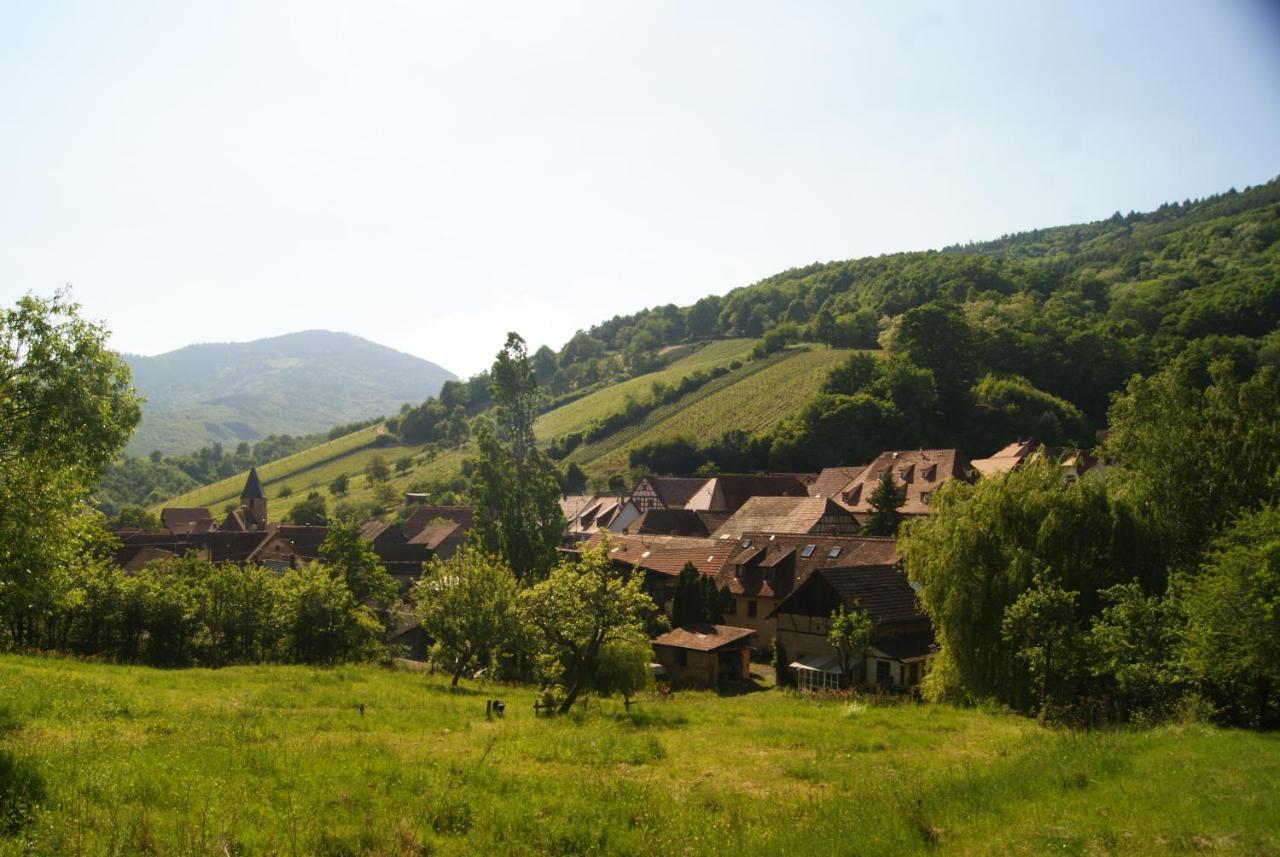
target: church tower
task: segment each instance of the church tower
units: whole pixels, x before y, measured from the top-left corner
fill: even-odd
[[[250,470],[248,478],[240,496],[241,507],[247,512],[246,517],[253,520],[246,520],[246,526],[259,530],[265,530],[267,522],[267,499],[255,467]]]

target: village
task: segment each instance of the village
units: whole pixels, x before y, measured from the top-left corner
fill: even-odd
[[[937,648],[932,628],[901,565],[894,535],[869,535],[875,489],[885,480],[897,487],[900,504],[892,512],[902,520],[930,514],[930,500],[939,487],[952,480],[971,481],[1010,472],[1025,462],[1048,459],[1059,465],[1064,481],[1104,472],[1103,463],[1081,452],[1056,450],[1030,439],[1014,441],[986,458],[969,459],[958,449],[885,451],[867,466],[831,466],[817,473],[727,474],[707,477],[646,474],[629,491],[560,496],[566,527],[560,553],[572,557],[602,545],[619,576],[642,575],[644,591],[671,619],[679,574],[690,567],[720,593],[723,622],[682,624],[652,639],[654,675],[669,687],[735,689],[752,680],[754,666],[767,663],[775,652],[785,655],[776,680],[808,692],[854,687],[881,693],[915,694]],[[115,562],[127,573],[189,553],[208,563],[257,564],[279,571],[317,560],[329,527],[272,521],[257,470],[250,470],[237,506],[218,522],[207,508],[164,508],[158,530],[119,529]],[[405,598],[433,558],[448,559],[464,545],[474,517],[472,507],[431,505],[424,495],[406,495],[406,513],[401,524],[369,520],[359,530]],[[844,677],[840,658],[827,639],[832,616],[838,609],[863,611],[872,623],[871,647],[854,676]],[[431,643],[406,606],[385,642],[405,659],[426,660]]]

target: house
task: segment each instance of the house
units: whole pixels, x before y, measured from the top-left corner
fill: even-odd
[[[1033,455],[1041,446],[1036,440],[1028,439],[1016,441],[1007,445],[986,459],[975,459],[970,462],[973,469],[980,476],[987,477],[1012,471]]]
[[[704,477],[678,477],[658,476],[650,474],[639,480],[633,489],[629,500],[640,514],[656,508],[662,509],[685,508],[688,501],[704,487],[708,480]]]
[[[375,546],[375,548],[387,545],[403,545],[409,542],[401,528],[388,523],[376,520],[371,520],[363,523],[358,538]]]
[[[1057,464],[1068,481],[1078,480],[1087,472],[1101,473],[1105,468],[1100,460],[1082,451],[1045,446],[1037,441],[1029,439],[1016,441],[998,451],[989,458],[973,460],[971,464],[975,472],[984,477],[988,477],[1010,472],[1025,462],[1034,462],[1049,459]]]
[[[740,683],[750,680],[750,667],[751,639],[755,633],[751,629],[703,623],[678,627],[651,640],[657,662],[665,668],[673,687],[717,688],[726,683]]]
[[[406,539],[411,540],[423,529],[429,524],[441,521],[451,521],[461,526],[464,532],[472,527],[474,520],[474,508],[469,506],[418,505],[401,526]]]
[[[631,525],[642,513],[625,498],[620,495],[566,495],[561,497],[560,504],[567,523],[567,534],[572,539],[580,539],[590,534],[604,530],[621,531]]]
[[[715,578],[721,567],[736,547],[736,542],[715,539],[633,534],[597,533],[586,540],[563,551],[573,555],[580,555],[581,551],[596,547],[607,538],[609,557],[617,569],[628,573],[638,571],[644,575],[644,591],[669,615],[676,577],[687,563],[691,563],[704,576]]]
[[[467,530],[463,525],[453,521],[440,520],[428,525],[408,540],[408,544],[423,546],[442,559],[449,559],[466,542]]]
[[[175,558],[177,554],[172,551],[147,544],[136,544],[132,545],[124,545],[115,552],[114,559],[115,564],[128,574],[135,574],[152,562]]]
[[[820,568],[895,565],[898,560],[896,539],[882,537],[861,537],[801,536],[750,532],[734,543],[735,548],[716,574],[717,589],[728,590],[731,598],[724,614],[726,619],[757,632],[755,643],[764,650],[771,646],[777,629],[777,621],[773,613],[780,603]]]
[[[817,569],[776,607],[777,638],[782,645],[799,687],[806,689],[825,689],[838,687],[842,672],[828,636],[831,614],[839,607],[864,610],[873,623],[872,647],[855,682],[860,686],[884,689],[909,688],[918,684],[934,649],[931,624],[919,606],[916,591],[898,567],[886,565]]]
[[[870,500],[872,494],[886,472],[891,474],[894,482],[906,490],[906,502],[897,510],[904,515],[922,515],[930,513],[930,499],[939,486],[951,479],[968,479],[971,471],[966,460],[958,450],[950,449],[921,450],[884,452],[860,474],[842,489],[836,501],[851,512],[860,521],[865,521],[872,511]]]
[[[715,532],[715,538],[737,539],[747,532],[786,534],[840,535],[853,536],[860,528],[853,515],[839,504],[829,499],[806,497],[752,497]]]
[[[795,474],[746,475],[726,474],[710,478],[685,502],[684,509],[731,513],[738,511],[748,500],[758,497],[809,497],[809,486],[806,480],[813,478]]]

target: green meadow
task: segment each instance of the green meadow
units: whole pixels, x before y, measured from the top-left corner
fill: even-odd
[[[732,855],[1280,853],[1280,737],[1193,725],[1082,733],[1052,730],[1013,715],[937,706],[807,698],[767,689],[731,696],[697,693],[642,697],[628,712],[620,701],[591,699],[584,709],[562,718],[535,717],[533,689],[472,684],[454,693],[438,676],[372,665],[324,669],[276,666],[170,671],[8,655],[0,660],[0,855],[314,855],[541,854]],[[36,802],[15,798],[14,782],[39,783]],[[506,717],[486,720],[485,699],[506,701]]]

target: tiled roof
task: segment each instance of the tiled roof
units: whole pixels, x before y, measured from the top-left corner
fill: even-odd
[[[904,514],[927,514],[931,511],[926,499],[942,484],[949,479],[966,479],[968,470],[967,462],[959,451],[954,449],[936,449],[884,452],[855,479],[845,486],[835,498],[838,503],[859,515],[869,514],[872,510],[870,496],[886,471],[891,472],[895,482],[906,487],[906,501],[899,511]]]
[[[662,504],[667,508],[684,508],[688,502],[708,481],[706,477],[679,477],[657,476],[650,475],[646,478],[654,490]]]
[[[160,518],[162,528],[175,532],[208,531],[216,526],[211,514],[207,508],[176,507],[170,507],[162,510]]]
[[[413,538],[409,540],[409,544],[424,545],[433,550],[437,549],[445,540],[456,535],[459,539],[464,533],[463,525],[450,521],[441,521],[427,526],[417,533]]]
[[[318,559],[319,546],[327,539],[328,527],[321,525],[302,525],[280,524],[274,529],[290,543],[299,556],[308,559]]]
[[[750,498],[767,496],[782,497],[806,497],[809,493],[806,483],[795,474],[742,475],[728,474],[711,478],[685,503],[686,508],[718,511],[737,512]]]
[[[459,523],[466,528],[470,528],[474,520],[474,511],[472,506],[424,506],[416,507],[406,519],[402,528],[406,537],[411,539],[422,529],[431,522],[441,518]]]
[[[754,497],[749,500],[715,532],[716,537],[736,538],[747,532],[790,533],[807,533],[818,525],[824,515],[831,514],[847,515],[846,510],[825,498],[801,497]]]
[[[987,476],[1009,472],[1014,469],[1033,454],[1040,446],[1038,442],[1033,440],[1020,440],[1007,445],[988,458],[971,460],[970,464],[980,475]]]
[[[746,641],[757,632],[751,629],[705,623],[697,623],[676,628],[652,640],[653,645],[710,652],[731,644]]]
[[[751,541],[752,548],[741,553],[752,555],[744,565],[726,562],[717,575],[717,588],[728,587],[732,594],[769,598],[783,598],[799,586],[817,569],[835,567],[893,565],[899,560],[896,540],[885,537],[857,537],[755,533],[744,533],[741,539],[731,542],[736,547]]]
[[[597,534],[592,535],[574,550],[585,550],[596,546],[607,537],[610,547],[609,556],[616,562],[671,576],[677,575],[687,562],[691,562],[703,575],[714,576],[737,546],[737,542],[704,538],[631,534]]]
[[[815,481],[809,485],[809,495],[813,497],[830,498],[836,498],[844,487],[854,480],[866,469],[866,465],[824,468],[818,475]]]
[[[849,607],[856,605],[862,608],[876,624],[891,623],[916,619],[922,616],[915,591],[902,571],[896,568],[881,566],[870,566],[855,568],[831,568],[818,570],[816,574],[822,577]]]
[[[628,532],[648,534],[705,537],[710,535],[704,520],[697,511],[689,509],[660,509],[654,508],[647,511],[638,519],[627,527]]]

